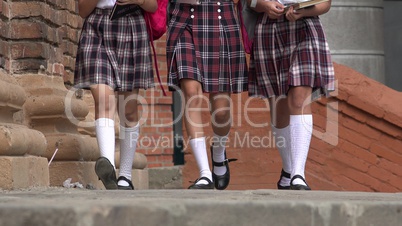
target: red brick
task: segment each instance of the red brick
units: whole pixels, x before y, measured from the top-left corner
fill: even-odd
[[[171,127],[165,126],[167,127],[158,127],[157,129],[158,133],[166,133],[168,134],[172,132],[173,130],[173,128]]]
[[[161,155],[158,159],[159,161],[166,162],[173,162],[173,156],[171,155]]]
[[[380,167],[372,165],[372,166],[369,167],[368,174],[369,175],[385,183],[389,183],[392,179],[393,175],[394,176],[396,175],[389,173],[390,172]]]
[[[363,172],[367,172],[369,165],[369,163],[357,158],[354,156],[341,150],[335,149],[332,153],[332,159],[336,162],[338,162],[338,164],[353,168],[359,171]],[[347,169],[342,169],[343,171]]]
[[[163,152],[164,154],[168,154],[173,155],[174,151],[173,148],[164,148]]]
[[[402,187],[402,183],[401,176],[399,175],[392,175],[389,182],[390,185],[395,187],[399,189],[398,193],[399,192],[400,192]]]
[[[385,134],[383,134],[379,140],[380,140],[383,145],[391,150],[395,151],[397,153],[402,154],[402,139],[396,139]]]
[[[377,155],[375,153],[371,153],[371,152],[365,149],[363,149],[356,145],[347,141],[346,141],[339,147],[343,150],[351,154],[359,159],[363,160],[371,164],[376,164],[378,161]]]
[[[46,65],[46,61],[45,60],[37,59],[25,59],[21,60],[16,60],[12,62],[12,71],[15,73],[19,74],[25,72],[26,74],[27,70],[29,72],[37,72],[39,69],[41,64],[42,65]]]
[[[22,1],[24,2],[10,2],[10,19],[13,18],[24,18],[29,17],[40,16],[42,12],[41,7],[43,7],[43,4],[39,2],[31,1],[33,2]]]
[[[7,27],[4,27],[7,29],[5,34],[5,38],[6,37],[10,39],[34,39],[45,38],[44,35],[44,31],[42,22],[32,22],[24,20],[23,21],[17,20],[12,20]]]
[[[367,124],[379,130],[397,138],[399,137],[400,141],[402,138],[402,129],[399,127],[384,120],[375,118],[370,118],[372,119],[367,120]]]
[[[147,151],[146,155],[148,156],[155,155],[159,156],[163,154],[164,152],[163,148],[154,148],[150,150],[147,150]]]
[[[143,135],[150,133],[154,133],[155,131],[156,130],[152,127],[147,126],[143,126],[140,128],[140,132],[142,136]]]
[[[335,95],[331,94],[332,97],[341,101],[347,101],[350,95],[349,93],[345,92],[338,92],[337,95]]]
[[[321,132],[325,132],[327,124],[327,120],[326,117],[323,116],[319,114],[313,114],[314,128],[314,129],[319,131]]]
[[[357,145],[363,148],[364,149],[368,149],[370,146],[372,142],[372,140],[362,135],[359,132],[350,130],[350,129],[344,127],[340,127],[339,130],[339,137]]]
[[[162,167],[170,167],[174,166],[174,163],[170,163],[172,162],[168,163],[164,162],[162,165],[164,166]]]
[[[60,26],[63,24],[64,24],[68,22],[65,20],[65,17],[62,11],[56,10],[47,4],[42,4],[41,11],[41,15],[45,20],[57,25]]]
[[[370,115],[365,112],[352,106],[347,104],[348,103],[343,102],[339,102],[339,106],[340,112],[341,112],[361,122],[366,122],[367,118]]]
[[[75,7],[72,6],[75,6],[74,2],[69,4],[70,1],[58,0],[53,0],[52,3],[53,4],[54,4],[53,8],[54,7],[58,9],[66,9],[75,10]]]
[[[156,117],[161,118],[167,118],[171,119],[173,117],[173,113],[171,112],[157,112],[156,115]]]
[[[316,162],[322,165],[324,165],[328,157],[329,156],[324,155],[321,150],[319,151],[314,149],[310,149],[308,156],[308,158],[311,162],[312,161]]]
[[[367,97],[364,95],[360,95],[358,96],[350,96],[348,99],[348,104],[350,104],[355,107],[364,111],[364,112],[368,112],[374,116],[380,118],[382,118],[384,115],[384,109],[381,108],[377,105],[371,104],[376,102],[372,100],[374,99],[365,98]]]
[[[339,190],[348,191],[355,191],[368,192],[372,192],[373,190],[366,186],[362,185],[362,184],[355,181],[346,176],[342,175],[339,175],[334,177],[332,182],[336,184],[340,185],[341,189]]]
[[[159,156],[154,155],[156,156],[150,155],[146,155],[147,160],[148,164],[150,163],[154,163],[159,162]]]
[[[401,114],[402,116],[402,110],[397,111],[399,112],[387,112],[384,117],[384,120],[386,120],[391,123],[400,128],[402,128],[402,119]],[[402,131],[399,136],[396,137],[401,138]]]
[[[384,146],[383,144],[375,143],[376,144],[372,144],[370,148],[370,152],[373,153],[394,163],[402,165],[402,157],[401,153],[394,152],[393,150]]]
[[[378,164],[377,165],[390,173],[392,173],[398,175],[400,178],[402,175],[402,166],[401,164],[397,164],[386,159],[380,159]],[[402,187],[402,186],[400,187],[401,189]]]
[[[7,44],[10,46],[11,52],[10,51],[12,60],[13,59],[32,58],[48,58],[48,53],[46,44],[41,43],[23,42],[19,42],[17,43],[13,43]]]
[[[398,189],[397,187],[390,185],[392,184],[383,183],[378,186],[379,191],[383,192],[387,192],[392,193],[400,192],[400,188]]]

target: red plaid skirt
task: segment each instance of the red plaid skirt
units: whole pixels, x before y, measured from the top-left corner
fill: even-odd
[[[142,10],[139,8],[126,16],[111,21],[108,17],[110,13],[111,9],[102,9],[96,8],[92,14],[86,18],[82,30],[77,52],[74,83],[77,88],[81,88],[88,89],[90,85],[99,84],[106,84],[118,91],[132,91],[133,89],[154,87],[153,68],[149,41],[145,21],[143,17]]]
[[[258,96],[269,97],[287,95],[289,88],[293,86],[309,86],[313,88],[313,91],[320,90],[321,93],[327,94],[335,89],[334,84],[334,70],[330,52],[322,26],[318,17],[312,17],[300,19],[295,22],[289,22],[283,17],[277,20],[269,19],[267,15],[263,14],[257,23],[255,31],[253,51],[250,60],[249,83],[249,94],[252,96]]]
[[[239,26],[239,22],[236,17],[233,1],[210,1],[195,5],[171,3],[169,12],[170,20],[168,25],[166,55],[167,55],[168,79],[168,84],[171,91],[173,86],[179,86],[180,79],[187,78],[199,81],[202,85],[204,92],[227,92],[236,93],[247,91],[247,70],[245,53],[242,45]]]

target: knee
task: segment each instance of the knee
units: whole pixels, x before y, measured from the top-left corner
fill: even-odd
[[[95,101],[95,109],[97,112],[104,113],[114,113],[116,109],[115,102],[103,101],[103,100],[101,101]]]
[[[305,103],[305,98],[303,96],[299,95],[300,96],[292,96],[292,97],[288,99],[288,103],[290,107],[291,108],[296,109],[294,108],[299,109],[303,108],[303,107]]]
[[[202,102],[204,97],[201,91],[195,89],[193,90],[186,90],[184,93],[184,97],[186,101],[187,106],[192,107],[201,107]]]
[[[125,112],[124,117],[125,115],[125,120],[128,122],[137,122],[138,120],[138,116],[136,111],[127,111],[129,112]]]
[[[303,109],[303,108],[311,103],[311,88],[309,87],[297,87],[299,88],[294,88],[290,93],[287,98],[288,100],[288,105],[290,109]]]
[[[212,111],[212,115],[216,122],[220,124],[228,122],[228,121],[230,118],[230,110],[228,109],[216,109],[213,113]]]

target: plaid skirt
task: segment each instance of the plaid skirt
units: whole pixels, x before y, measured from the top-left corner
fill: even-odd
[[[318,17],[312,17],[300,19],[295,22],[288,22],[284,16],[276,20],[270,19],[263,13],[256,24],[253,51],[250,59],[249,82],[249,95],[254,96],[271,97],[276,96],[287,95],[291,86],[309,86],[313,88],[313,92],[318,91],[322,94],[327,94],[335,89],[334,84],[334,70],[330,52],[322,26]]]
[[[241,41],[239,22],[235,13],[234,5],[232,0],[219,2],[211,0],[195,5],[172,3],[169,8],[169,15],[170,19],[167,32],[167,44],[166,51],[168,70],[168,84],[171,91],[175,90],[179,85],[179,80],[185,78],[197,80],[201,83],[204,92],[216,93],[221,92],[239,93],[247,90],[247,70],[245,53]]]
[[[117,91],[131,91],[134,89],[142,88],[146,89],[154,86],[153,70],[149,39],[142,11],[139,6],[137,9],[128,15],[111,21],[108,17],[112,9],[102,9],[96,8],[93,13],[86,18],[83,26],[77,52],[74,79],[75,87],[86,89],[95,84],[104,84],[108,85]]]

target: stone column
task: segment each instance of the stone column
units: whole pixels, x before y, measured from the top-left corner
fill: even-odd
[[[25,74],[17,77],[19,84],[24,88],[28,96],[24,106],[24,122],[33,129],[40,131],[45,135],[47,141],[47,145],[46,149],[42,155],[49,160],[50,186],[61,186],[63,182],[69,178],[74,182],[79,182],[85,186],[89,184],[101,187],[97,177],[93,171],[94,161],[99,157],[97,146],[96,139],[87,135],[80,134],[77,129],[78,122],[82,121],[88,113],[88,108],[83,100],[76,98],[75,93],[67,90],[63,82],[63,78],[59,76],[53,76],[38,74]]]
[[[332,6],[329,12],[321,17],[328,39],[329,45],[335,62],[346,65],[373,79],[383,83],[385,82],[384,43],[383,14],[383,0],[332,0]]]
[[[26,98],[24,89],[18,85],[14,79],[0,70],[0,168],[1,172],[0,183],[0,188],[5,189],[15,189],[49,185],[49,173],[47,165],[47,158],[39,157],[45,152],[47,143],[44,135],[40,132],[29,128],[17,122],[21,122],[19,116]]]

